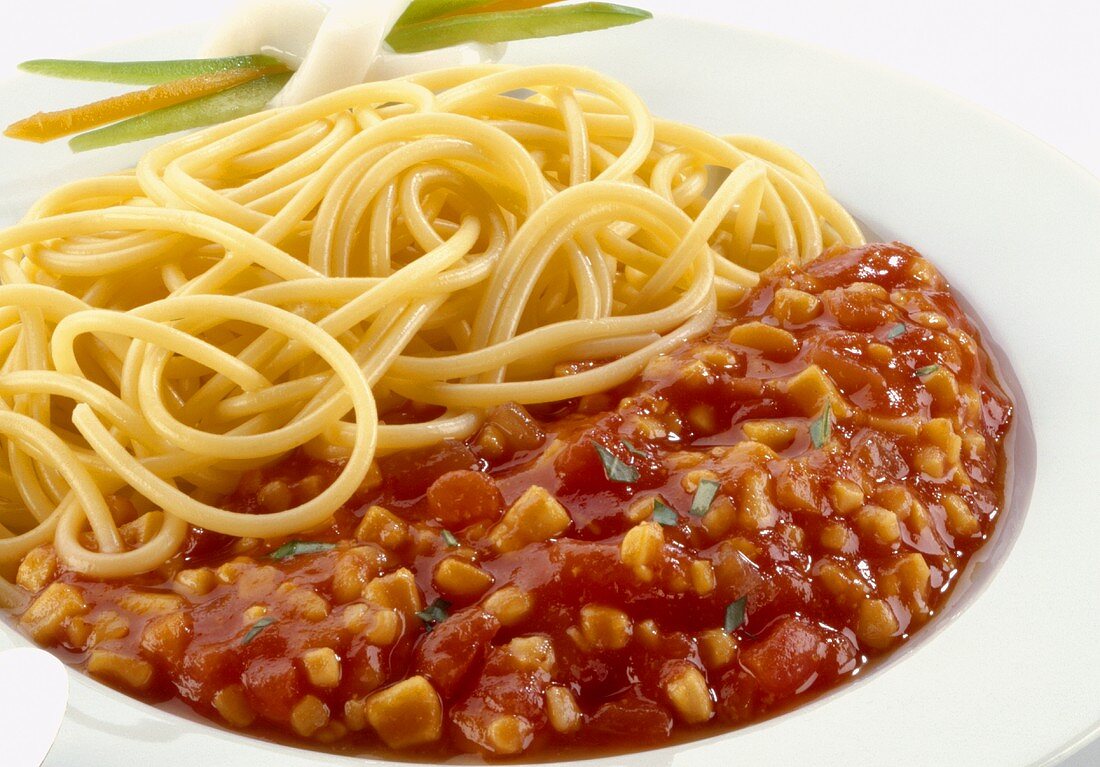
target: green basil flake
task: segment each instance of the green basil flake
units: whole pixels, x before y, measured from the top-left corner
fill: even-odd
[[[454,548],[460,545],[458,540],[454,534],[448,530],[444,529],[441,534],[442,539],[448,547]]]
[[[922,378],[933,373],[938,370],[940,366],[937,364],[930,365],[919,368],[915,371],[915,376]]]
[[[894,339],[905,333],[906,327],[904,323],[897,323],[896,325],[892,326],[886,334],[886,338],[890,340]]]
[[[635,455],[640,457],[647,458],[648,454],[644,451],[636,447],[631,443],[625,440],[622,440],[621,443],[628,451]]]
[[[831,408],[831,401],[827,401],[821,415],[810,424],[810,435],[813,445],[816,449],[820,449],[827,443],[830,438],[832,429]]]
[[[663,526],[676,526],[679,521],[679,516],[675,511],[660,500],[658,499],[654,501],[654,506],[652,514],[652,519]]]
[[[436,625],[446,620],[449,616],[448,610],[452,606],[449,602],[441,598],[436,598],[427,609],[416,613],[416,616],[424,623],[426,632],[430,633]]]
[[[610,481],[622,483],[632,483],[637,481],[640,476],[638,469],[626,463],[599,442],[591,441],[601,460],[606,478]]]
[[[724,627],[726,633],[731,634],[744,624],[746,611],[747,596],[744,596],[728,605],[725,612]]]
[[[704,479],[699,482],[692,501],[690,512],[693,516],[700,517],[704,516],[708,511],[720,487],[720,483],[714,480]]]
[[[243,646],[248,644],[266,628],[276,622],[275,618],[271,617],[263,617],[254,622],[239,644]]]
[[[315,553],[332,550],[336,548],[336,543],[296,541],[291,541],[281,546],[268,554],[269,558],[277,560],[282,560],[301,555]]]

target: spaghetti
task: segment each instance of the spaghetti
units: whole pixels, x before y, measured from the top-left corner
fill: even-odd
[[[862,244],[860,230],[806,163],[782,147],[753,137],[723,137],[651,117],[642,101],[624,86],[588,70],[565,66],[493,67],[448,70],[349,88],[295,107],[254,115],[175,140],[144,155],[133,172],[68,184],[39,201],[21,223],[0,233],[0,564],[10,573],[26,551],[51,540],[66,567],[93,577],[118,578],[155,569],[178,552],[190,525],[234,536],[274,538],[316,527],[353,496],[377,456],[471,434],[486,409],[504,402],[551,402],[606,390],[634,376],[648,360],[709,329],[719,304],[756,285],[758,272],[779,258],[805,263],[833,244]],[[314,498],[284,511],[260,515],[232,512],[216,505],[245,471],[269,464],[298,449],[343,462],[337,478]],[[119,534],[121,497],[130,509],[157,514],[160,531],[134,549]],[[435,418],[387,424],[386,412],[428,405]],[[589,363],[571,376],[554,372],[565,361]]]

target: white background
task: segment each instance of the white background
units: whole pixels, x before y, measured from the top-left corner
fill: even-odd
[[[1100,4],[1094,0],[918,0],[773,0],[751,3],[722,0],[624,0],[654,11],[729,23],[820,45],[861,59],[881,63],[947,89],[1014,122],[1057,148],[1098,176],[1100,172]],[[35,0],[29,3],[6,3],[0,28],[0,77],[28,58],[73,56],[82,51],[178,25],[213,20],[230,4],[225,0],[190,0],[172,3],[149,0]],[[1100,742],[1065,762],[1065,767],[1095,767],[1100,764]],[[23,115],[7,115],[0,104],[0,122],[5,123]],[[995,733],[976,733],[976,737],[995,737]]]

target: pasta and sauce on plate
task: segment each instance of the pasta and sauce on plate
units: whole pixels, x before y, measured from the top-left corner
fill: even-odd
[[[622,84],[583,68],[476,66],[361,85],[189,134],[149,151],[131,172],[63,185],[0,236],[0,430],[3,449],[0,592],[26,633],[109,684],[152,701],[176,697],[223,725],[351,750],[387,749],[425,758],[470,751],[490,757],[638,748],[758,721],[829,689],[900,645],[940,610],[959,573],[990,534],[1002,509],[1011,405],[975,327],[931,263],[903,244],[870,244],[811,167],[788,149],[757,137],[722,136],[654,117]]]

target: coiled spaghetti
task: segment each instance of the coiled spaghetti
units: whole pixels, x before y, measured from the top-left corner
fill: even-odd
[[[119,577],[155,569],[178,551],[190,525],[233,535],[268,538],[301,532],[324,521],[355,492],[376,455],[470,435],[485,409],[506,401],[547,402],[607,390],[636,374],[646,361],[710,327],[719,301],[735,298],[776,258],[813,259],[831,244],[861,244],[860,230],[808,165],[785,148],[751,137],[722,137],[653,117],[630,89],[586,69],[469,67],[349,88],[291,109],[266,112],[180,138],[146,154],[133,172],[68,184],[43,198],[18,225],[0,233],[0,564],[11,569],[28,550],[52,539],[67,567],[96,577]],[[233,489],[240,474],[303,448],[344,462],[335,482],[310,501],[282,512],[253,516],[219,508],[216,500]],[[159,533],[131,550],[119,534],[115,496],[160,517]],[[446,409],[429,422],[387,424],[383,414],[412,402]],[[583,373],[554,375],[558,362],[591,360]]]

